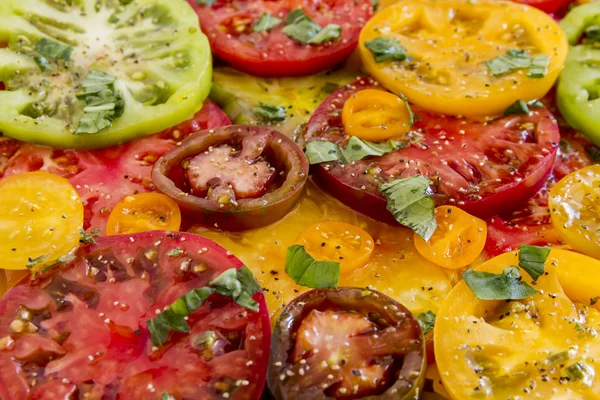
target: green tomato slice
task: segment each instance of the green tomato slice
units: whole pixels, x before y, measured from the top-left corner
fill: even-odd
[[[187,2],[182,0],[2,0],[0,6],[0,43],[7,43],[9,47],[0,49],[0,80],[7,89],[0,92],[0,132],[15,139],[62,148],[94,148],[107,147],[166,129],[188,119],[200,108],[210,89],[212,60],[208,41],[200,29],[197,16]]]
[[[557,105],[562,115],[569,125],[585,134],[594,144],[600,145],[600,42],[596,31],[600,29],[600,3],[591,3],[573,8],[560,23],[566,34],[570,47],[564,68],[559,78],[557,89]]]

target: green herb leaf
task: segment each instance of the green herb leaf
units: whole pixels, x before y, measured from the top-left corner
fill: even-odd
[[[175,398],[174,397],[167,393],[163,392],[161,395],[161,400],[175,400]]]
[[[184,252],[183,250],[179,248],[174,248],[176,249],[173,249],[168,252],[167,251],[167,256],[172,257],[177,257],[183,254]]]
[[[372,53],[376,62],[379,63],[387,61],[404,61],[408,59],[408,56],[405,49],[396,38],[379,37],[365,43],[365,45]]]
[[[426,335],[433,330],[435,323],[436,318],[436,314],[429,310],[418,315],[416,318],[423,332],[423,335]]]
[[[270,104],[266,104],[260,103],[258,107],[255,107],[253,111],[255,115],[265,121],[283,121],[286,117],[286,112],[285,108]]]
[[[514,266],[508,266],[501,274],[497,274],[469,269],[462,274],[463,279],[477,298],[484,300],[517,300],[529,297],[537,293],[537,290],[526,283],[521,281],[521,276],[518,268]]]
[[[341,37],[342,27],[339,25],[333,24],[329,24],[322,29],[314,36],[307,42],[310,44],[321,44],[337,39]]]
[[[259,307],[258,303],[252,299],[253,295],[261,289],[248,267],[244,266],[238,269],[231,269],[224,272],[208,284],[215,289],[218,293],[232,298],[239,305],[252,311],[257,312]]]
[[[74,134],[76,135],[85,134],[95,134],[111,126],[113,121],[121,116],[124,111],[125,103],[121,97],[115,90],[114,85],[116,78],[99,71],[91,71],[81,83],[83,91],[76,96],[79,98],[85,100],[86,104],[84,108],[84,113]]]
[[[546,76],[548,71],[548,66],[550,61],[550,57],[546,55],[539,55],[534,57],[533,57],[530,68],[528,72],[527,76],[533,78],[542,78]]]
[[[521,49],[517,50],[511,50],[506,51],[506,55],[496,57],[490,60],[484,62],[493,76],[497,76],[520,69],[531,67],[531,59],[528,53]]]
[[[98,231],[92,230],[89,235],[85,230],[81,229],[80,230],[80,237],[79,242],[83,244],[92,244],[96,243],[94,238],[99,236],[100,235]]]
[[[292,11],[286,16],[286,24],[289,25],[300,22],[304,20],[311,20],[304,12],[302,9],[296,9]]]
[[[595,369],[588,364],[584,362],[577,362],[565,368],[564,372],[570,381],[576,381],[581,383],[586,386],[592,386],[594,380],[595,374]]]
[[[541,247],[522,244],[518,255],[519,261],[519,266],[529,274],[535,282],[544,272],[545,263],[550,253],[551,249],[546,247]]]
[[[55,71],[55,67],[51,65],[49,60],[46,58],[42,56],[36,56],[35,55],[34,60],[43,72]]]
[[[379,5],[379,0],[371,0],[371,2],[373,6],[374,11],[376,11]]]
[[[31,269],[33,268],[47,259],[48,255],[41,255],[41,256],[31,259],[33,258],[28,257],[28,261],[25,266],[26,266],[27,269]]]
[[[317,261],[305,250],[304,246],[298,245],[293,245],[288,248],[285,267],[286,273],[299,285],[312,288],[337,288],[339,280],[340,270],[340,266],[338,262]]]
[[[216,0],[196,0],[196,3],[199,5],[207,6],[211,6],[215,4],[216,2]]]
[[[592,161],[596,162],[600,162],[600,148],[597,147],[592,145],[585,146],[585,150],[588,156],[590,157]]]
[[[585,30],[586,39],[587,39],[592,42],[596,42],[600,41],[600,26],[598,25],[592,25],[588,27]]]
[[[405,142],[391,140],[384,142],[372,142],[363,140],[353,136],[350,139],[345,149],[332,142],[324,141],[313,141],[306,144],[306,155],[311,165],[326,162],[338,161],[344,164],[354,161],[360,160],[369,156],[381,156],[406,146]]]
[[[253,28],[254,32],[267,32],[283,23],[282,19],[278,18],[267,12],[264,12],[260,18],[256,22]]]
[[[431,182],[427,178],[417,175],[412,177],[395,180],[382,185],[380,189],[388,201],[387,208],[399,223],[411,229],[425,240],[429,240],[437,228],[437,225],[434,213],[435,204],[430,197],[431,193],[430,186]]]
[[[36,43],[35,50],[36,52],[47,59],[69,61],[73,50],[72,47],[55,41],[43,38]]]
[[[528,104],[524,101],[522,100],[518,100],[515,102],[506,109],[504,113],[505,116],[512,115],[528,115],[529,113],[529,109]]]

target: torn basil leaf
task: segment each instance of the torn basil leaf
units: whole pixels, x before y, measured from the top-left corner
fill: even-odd
[[[95,237],[98,237],[101,233],[93,229],[89,234],[85,231],[86,230],[80,229],[80,237],[79,242],[83,244],[94,244],[95,242]]]
[[[591,387],[593,384],[596,373],[595,369],[587,363],[583,362],[578,362],[573,364],[572,364],[565,368],[564,371],[569,381],[579,382],[586,386]]]
[[[74,134],[77,135],[98,133],[111,126],[113,121],[121,116],[124,111],[125,104],[122,98],[116,91],[114,85],[116,79],[110,75],[99,71],[91,71],[81,83],[83,92],[78,94],[77,97],[85,101],[87,105],[83,108],[84,113]]]
[[[285,269],[287,274],[299,285],[311,288],[337,288],[339,280],[340,270],[340,264],[336,262],[320,261],[315,260],[305,249],[302,245],[293,245],[288,248],[286,258]]]
[[[550,60],[549,56],[545,55],[539,55],[532,58],[531,66],[528,72],[527,76],[533,78],[541,78],[545,77],[548,71],[548,67]]]
[[[48,255],[42,255],[40,256],[32,259],[30,256],[28,259],[28,261],[25,266],[26,266],[27,269],[31,269],[43,262],[47,259]]]
[[[504,113],[505,116],[512,115],[525,115],[529,114],[529,109],[528,105],[525,101],[521,100],[517,100],[506,109]]]
[[[497,76],[520,69],[529,68],[531,65],[531,59],[528,53],[521,49],[516,50],[514,49],[509,49],[505,55],[496,57],[490,60],[484,62],[493,76]]]
[[[547,247],[531,246],[532,245],[521,244],[518,256],[519,260],[519,266],[529,274],[534,281],[538,279],[544,273],[545,263],[550,253],[551,249]]]
[[[177,257],[183,254],[184,252],[184,251],[178,248],[174,248],[176,249],[173,249],[168,252],[167,251],[167,256],[172,257]]]
[[[387,208],[399,223],[411,229],[425,240],[428,241],[436,230],[437,224],[434,213],[435,203],[430,197],[432,193],[430,189],[431,182],[426,178],[419,175],[407,178],[399,179],[383,184],[380,189],[387,200]]]
[[[321,44],[337,39],[341,37],[342,27],[339,25],[333,24],[329,24],[322,29],[314,36],[307,42],[310,44]]]
[[[436,314],[429,310],[418,315],[416,318],[423,332],[423,335],[426,335],[433,330],[435,323],[436,318]]]
[[[497,274],[469,269],[462,274],[462,278],[477,298],[484,300],[517,300],[526,298],[538,293],[537,290],[521,280],[521,275],[517,266],[508,266],[501,274]]]
[[[334,143],[326,141],[313,141],[306,144],[306,155],[311,165],[326,162],[338,161],[343,164],[363,159],[370,156],[381,156],[406,146],[408,143],[391,140],[384,142],[375,142],[365,141],[352,135],[345,149]]]
[[[266,104],[260,103],[259,106],[254,108],[254,114],[258,117],[265,121],[271,122],[274,121],[283,121],[286,117],[286,112],[285,108],[278,106],[270,104]]]
[[[376,62],[379,63],[387,61],[404,61],[408,59],[408,56],[405,49],[396,38],[379,37],[370,41],[365,42],[365,46],[371,51]]]
[[[47,59],[69,61],[73,50],[72,47],[55,41],[43,38],[36,43],[35,50],[38,54]]]
[[[305,44],[321,44],[340,38],[342,29],[341,26],[334,24],[330,24],[323,28],[309,17],[300,9],[295,9],[288,14],[286,18],[286,25],[283,29],[282,32],[292,39]]]
[[[267,12],[264,12],[260,18],[256,22],[253,28],[254,32],[267,32],[283,23],[282,19],[278,18]]]

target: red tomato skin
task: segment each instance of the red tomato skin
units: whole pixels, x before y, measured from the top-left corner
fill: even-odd
[[[513,1],[535,7],[549,14],[553,14],[566,5],[572,1],[570,0],[513,0]]]
[[[357,46],[358,36],[363,25],[373,15],[373,8],[370,0],[331,0],[320,2],[301,0],[235,0],[231,2],[218,1],[212,6],[199,6],[196,0],[187,0],[199,16],[202,28],[209,39],[214,54],[229,63],[235,68],[252,75],[268,78],[291,76],[305,76],[329,69],[341,63],[349,57]],[[323,27],[329,23],[335,23],[342,26],[342,37],[336,41],[322,45],[306,45],[296,42],[281,32],[286,22],[271,30],[267,36],[255,33],[236,35],[222,29],[221,23],[230,18],[250,18],[253,24],[265,11],[277,16],[283,16],[297,8],[301,8],[318,23]],[[247,42],[243,42],[238,36],[244,36]]]

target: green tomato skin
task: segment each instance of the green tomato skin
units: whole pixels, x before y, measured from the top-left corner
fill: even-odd
[[[586,28],[590,26],[600,24],[600,3],[596,2],[592,2],[587,4],[575,7],[560,21],[560,25],[565,32],[568,41],[571,46],[577,45],[581,36],[583,35]]]

